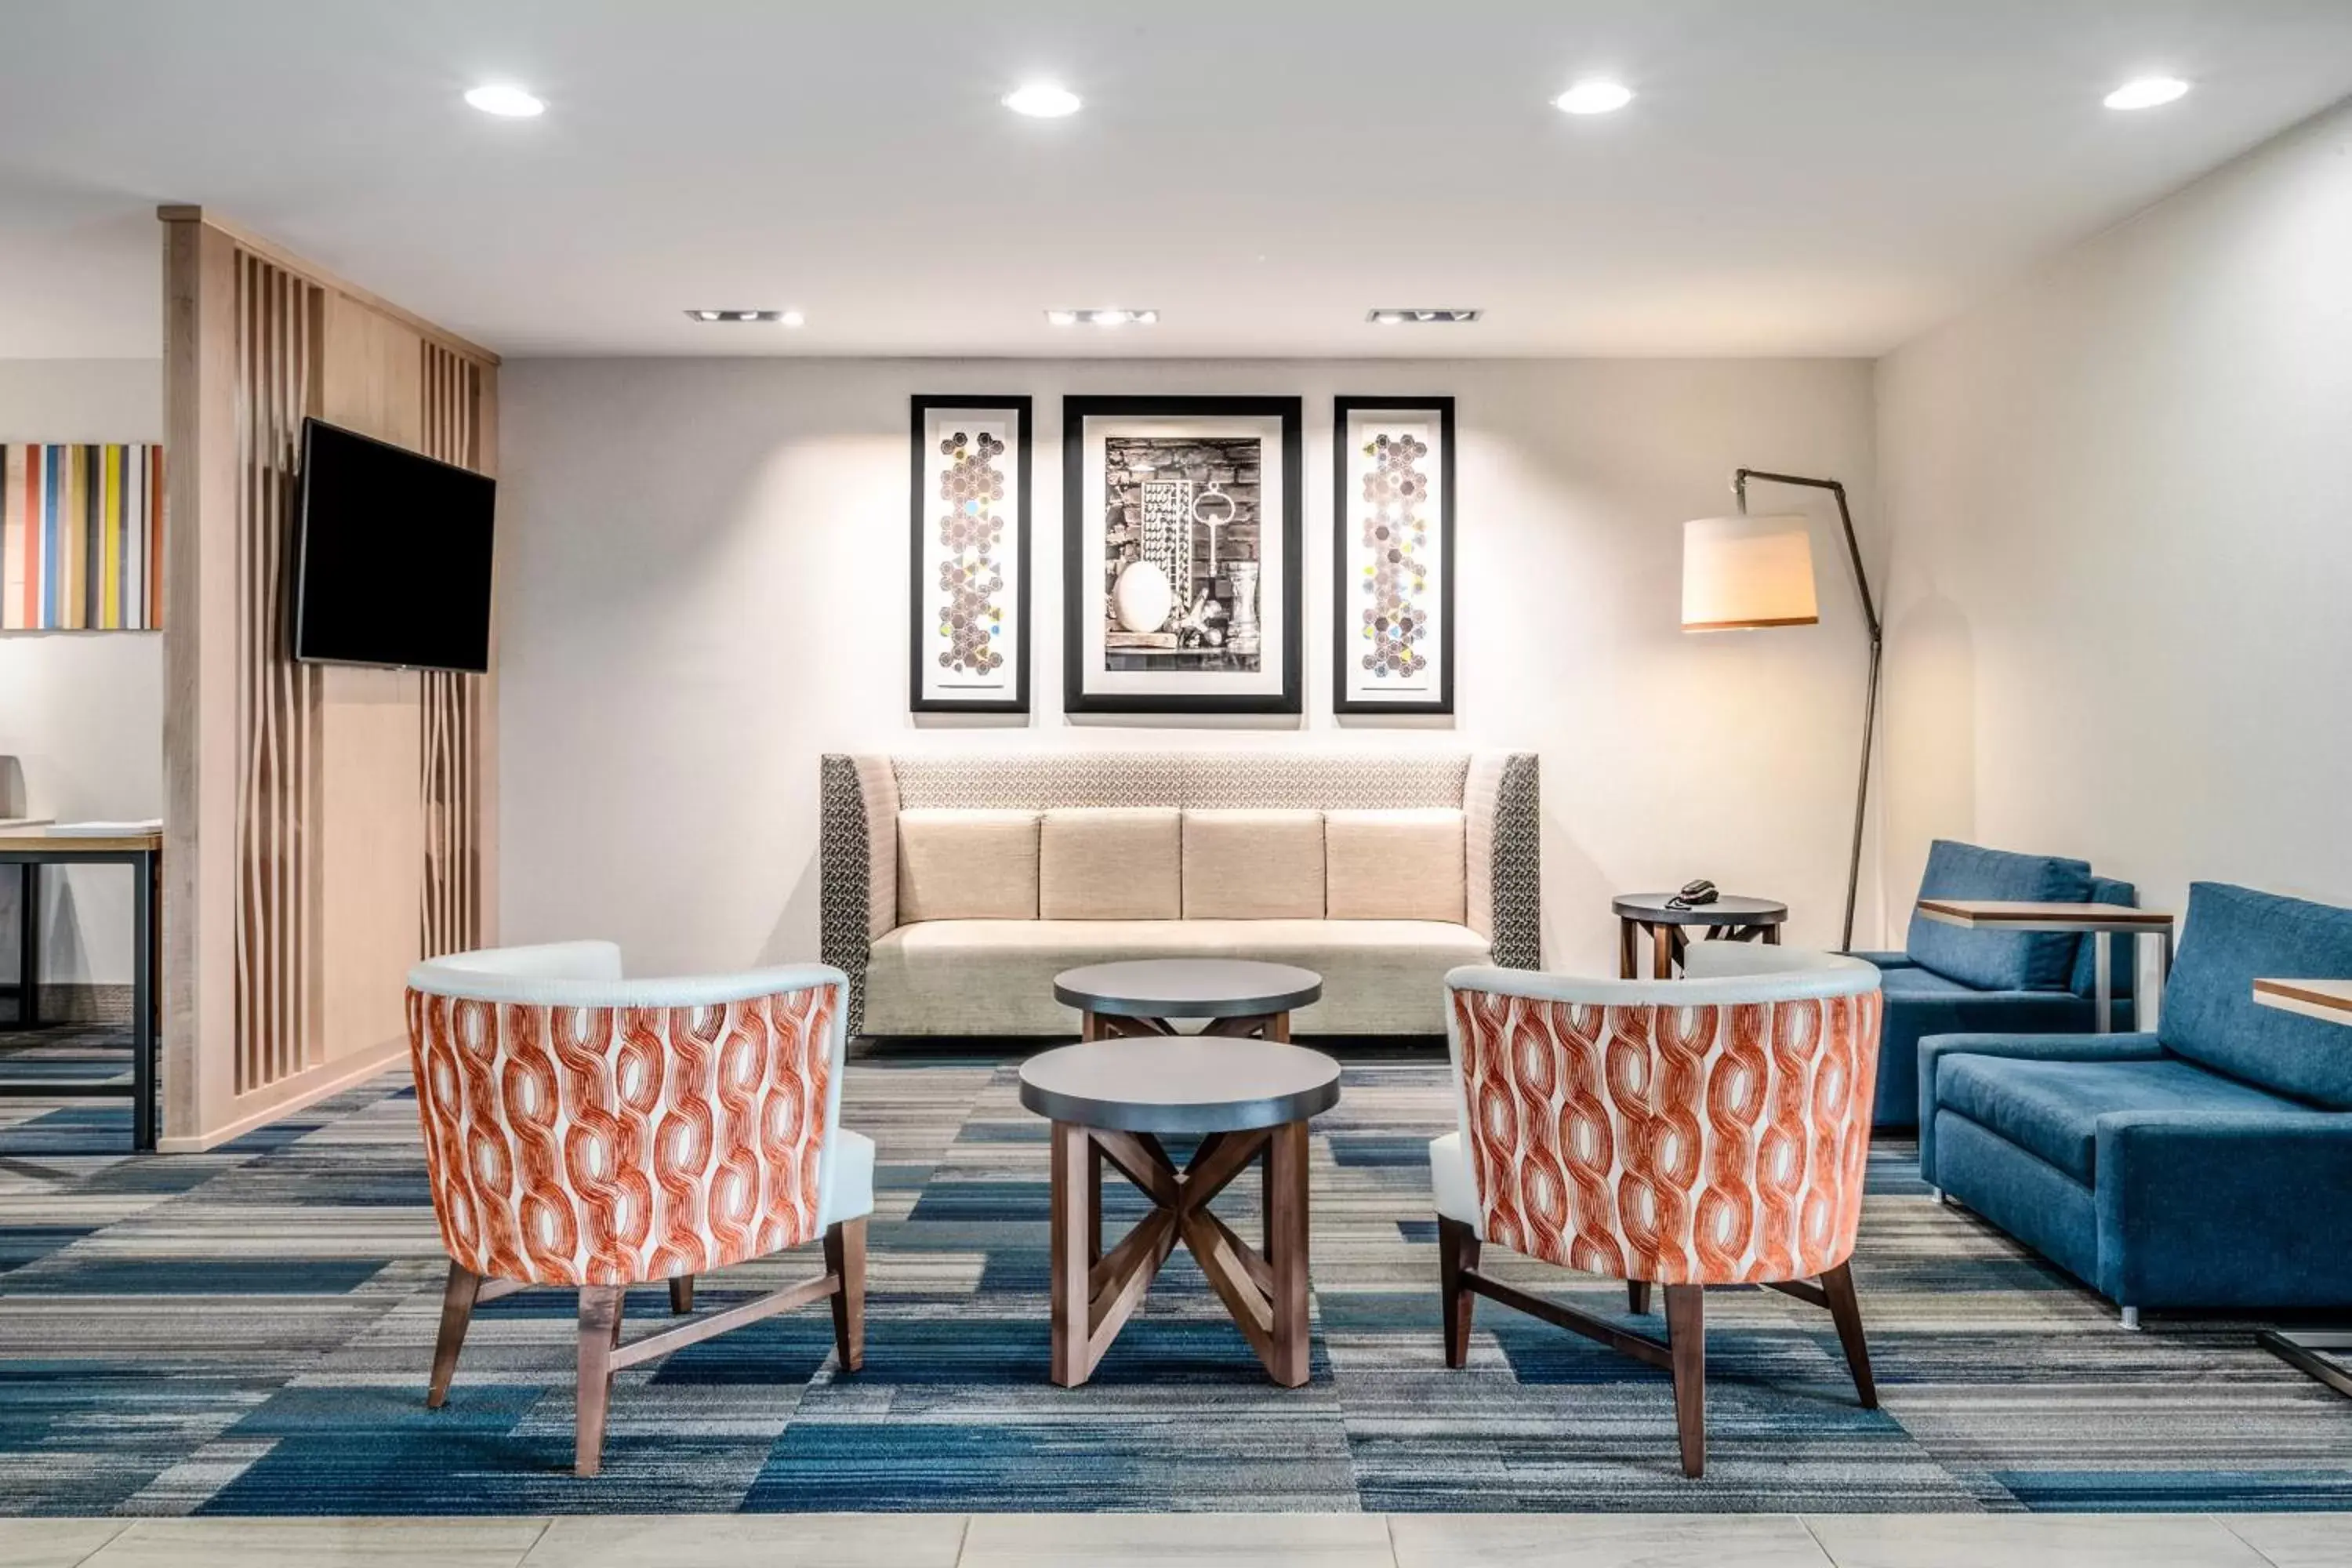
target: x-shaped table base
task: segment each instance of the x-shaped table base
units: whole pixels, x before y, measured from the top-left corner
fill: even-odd
[[[1181,1171],[1156,1136],[1055,1121],[1052,1137],[1052,1380],[1064,1387],[1084,1384],[1138,1305],[1179,1240],[1186,1246],[1275,1383],[1297,1387],[1308,1382],[1307,1122],[1299,1121],[1247,1131],[1207,1134]],[[1209,1208],[1210,1201],[1263,1156],[1265,1171],[1265,1220],[1263,1249],[1251,1247]],[[1100,1170],[1107,1163],[1153,1201],[1152,1212],[1107,1253],[1101,1247]]]

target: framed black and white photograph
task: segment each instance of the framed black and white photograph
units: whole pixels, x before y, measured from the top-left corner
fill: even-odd
[[[1029,707],[1031,400],[1025,396],[917,395],[912,403],[910,666],[910,708],[917,712],[1026,713]]]
[[[1342,714],[1451,714],[1454,709],[1453,637],[1454,401],[1452,397],[1386,398],[1340,396],[1334,408],[1334,711]]]
[[[1296,397],[1068,397],[1064,404],[1066,545],[1066,710],[1074,713],[1297,713],[1300,711],[1302,481],[1301,402]]]

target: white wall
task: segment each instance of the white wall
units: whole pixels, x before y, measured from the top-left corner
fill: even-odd
[[[0,759],[13,758],[22,776],[0,781],[0,807],[17,806],[57,818],[133,819],[157,816],[162,811],[162,638],[156,633],[0,633]],[[155,442],[163,439],[163,379],[160,360],[0,360],[0,442]],[[114,868],[45,873],[44,979],[63,983],[128,984],[132,977],[130,892],[126,873]],[[0,973],[16,975],[16,883],[12,872],[0,881]]]
[[[1862,362],[1518,362],[1423,364],[831,362],[775,360],[510,362],[503,370],[499,585],[503,935],[515,942],[593,934],[622,940],[638,963],[692,970],[814,954],[817,925],[817,757],[824,750],[1208,745],[1528,747],[1543,755],[1546,929],[1553,962],[1614,973],[1612,891],[1674,886],[1697,875],[1793,904],[1792,941],[1833,943],[1842,906],[1865,646],[1830,521],[1816,533],[1825,623],[1809,630],[1693,637],[1678,631],[1681,521],[1729,510],[1728,472],[1740,463],[1843,478],[1864,500],[1872,494],[1871,368]],[[1060,396],[1068,392],[1301,394],[1306,401],[1306,715],[1295,728],[1105,726],[1062,716]],[[1457,722],[1453,730],[1339,728],[1328,710],[1330,398],[1340,394],[1453,394],[1459,398]],[[907,711],[908,395],[919,391],[1035,395],[1034,715],[1024,729],[915,723]],[[1759,491],[1767,507],[1810,502]],[[1876,925],[1866,892],[1861,938]]]
[[[2341,903],[2352,902],[2352,108],[2291,132],[2062,258],[2038,278],[1883,361],[1879,373],[1881,487],[1893,524],[1887,893],[1910,898],[1931,836],[1954,835],[2012,847],[2078,854],[2139,884],[2144,902],[2179,910],[2190,879],[2231,880]]]

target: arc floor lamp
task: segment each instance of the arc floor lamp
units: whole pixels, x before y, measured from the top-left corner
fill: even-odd
[[[1841,951],[1852,951],[1883,648],[1883,630],[1857,541],[1845,489],[1840,481],[1740,468],[1732,479],[1739,516],[1694,520],[1685,524],[1683,629],[1691,632],[1781,627],[1819,623],[1809,520],[1801,515],[1749,516],[1747,489],[1751,481],[1827,490],[1834,497],[1869,638],[1868,677]]]

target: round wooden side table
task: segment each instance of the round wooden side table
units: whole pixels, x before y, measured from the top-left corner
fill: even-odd
[[[1652,952],[1652,978],[1671,978],[1683,963],[1694,928],[1701,931],[1701,940],[1757,941],[1777,946],[1789,911],[1784,902],[1724,894],[1711,903],[1686,908],[1672,908],[1673,892],[1619,894],[1612,903],[1621,923],[1621,979],[1637,979],[1639,949],[1646,937]]]
[[[1092,1040],[1033,1056],[1019,1070],[1021,1102],[1051,1121],[1051,1378],[1064,1387],[1085,1384],[1178,1243],[1186,1247],[1274,1382],[1297,1387],[1309,1378],[1307,1122],[1340,1098],[1340,1066],[1320,1052],[1268,1039],[1180,1036]],[[1261,1247],[1247,1244],[1208,1206],[1220,1191],[1261,1161],[1265,1167],[1265,1215]],[[1100,1165],[1107,1162],[1150,1198],[1152,1211],[1126,1238],[1106,1251],[1101,1238]],[[1160,1142],[1162,1134],[1198,1139],[1190,1159],[1180,1167]]]

